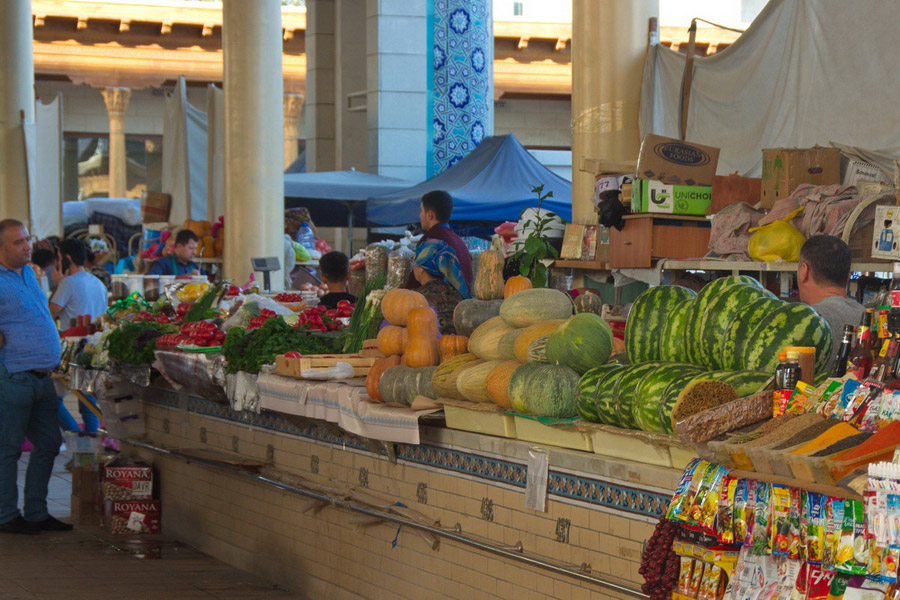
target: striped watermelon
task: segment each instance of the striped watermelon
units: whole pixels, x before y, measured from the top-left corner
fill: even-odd
[[[586,372],[580,379],[576,397],[576,408],[579,416],[586,421],[595,422],[601,422],[597,404],[597,397],[601,386],[605,384],[605,380],[613,373],[621,369],[621,364],[607,363],[593,368]]]
[[[722,354],[722,349],[724,334],[733,319],[749,302],[762,298],[777,299],[771,292],[759,286],[739,283],[722,287],[718,294],[711,298],[707,306],[705,314],[701,315],[699,322],[699,338],[695,338],[699,343],[699,354],[702,364],[712,369],[720,369],[730,367]]]
[[[695,292],[681,286],[661,285],[649,288],[636,298],[627,317],[625,333],[625,343],[628,360],[634,364],[660,359],[660,334],[670,312],[679,303],[694,297]]]
[[[659,404],[663,394],[672,381],[687,374],[697,374],[704,370],[700,367],[684,363],[664,363],[650,371],[641,379],[636,388],[634,402],[632,408],[633,417],[639,429],[646,431],[659,432],[664,432],[660,419]]]
[[[728,369],[737,371],[743,368],[743,358],[746,346],[754,344],[747,336],[748,330],[769,317],[780,308],[784,306],[784,302],[778,299],[760,298],[751,301],[733,318],[724,334],[720,350],[725,362],[722,366]]]
[[[712,281],[703,287],[693,300],[691,306],[688,310],[686,326],[685,330],[687,335],[686,358],[688,362],[695,364],[704,364],[699,342],[701,334],[700,326],[709,304],[718,293],[727,286],[737,283],[743,283],[760,287],[760,283],[751,277],[747,276],[727,276]]]
[[[626,367],[627,371],[619,377],[615,387],[614,394],[618,426],[627,429],[636,429],[638,425],[635,421],[633,407],[636,389],[642,378],[657,367],[663,364],[659,362],[646,362]]]
[[[687,361],[686,348],[686,334],[687,316],[692,300],[685,300],[676,304],[669,312],[664,323],[659,342],[659,359],[666,361]]]
[[[626,373],[629,367],[622,365],[617,365],[613,364],[603,379],[597,382],[597,390],[595,398],[596,410],[601,423],[614,426],[619,426],[619,421],[616,408],[615,397],[615,389],[620,377]]]
[[[811,306],[801,303],[787,303],[766,318],[755,324],[747,323],[743,333],[738,333],[748,340],[743,353],[743,368],[749,370],[773,372],[778,363],[777,354],[786,346],[812,346],[816,348],[816,373],[820,374],[826,370],[833,342],[830,326]]]
[[[702,371],[696,372],[686,373],[673,379],[661,396],[658,406],[660,427],[663,433],[674,433],[671,422],[671,413],[679,395],[689,383],[695,379],[709,377],[710,371]]]
[[[773,373],[761,371],[755,371],[743,370],[729,373],[720,378],[720,380],[733,386],[739,397],[749,396],[770,386],[774,377]]]

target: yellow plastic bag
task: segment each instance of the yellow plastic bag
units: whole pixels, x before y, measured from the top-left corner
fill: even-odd
[[[765,262],[771,262],[781,259],[788,262],[797,262],[801,248],[806,239],[803,234],[789,223],[806,207],[802,206],[782,219],[760,227],[751,228],[747,231],[753,233],[749,240],[748,247],[748,254],[752,259]]]

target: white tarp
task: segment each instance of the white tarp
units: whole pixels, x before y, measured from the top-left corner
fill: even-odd
[[[207,195],[207,124],[206,113],[187,102],[186,85],[183,77],[179,77],[174,93],[166,98],[165,106],[162,192],[171,194],[172,202],[169,221],[174,224],[180,224],[187,219],[204,220],[208,218]]]
[[[721,148],[718,174],[737,172],[747,176],[760,176],[762,148],[826,146],[833,142],[872,150],[885,161],[878,164],[893,174],[888,157],[900,158],[900,130],[895,125],[900,79],[894,76],[898,66],[897,33],[900,29],[900,2],[877,0],[772,0],[734,44],[708,58],[695,58],[686,139]],[[686,56],[662,46],[651,46],[643,77],[640,132],[679,137],[681,87]]]
[[[208,184],[208,219],[212,221],[223,215],[225,210],[224,191],[224,158],[225,152],[224,91],[210,83],[207,88],[207,142],[208,172],[207,176]]]
[[[62,184],[61,180],[62,168],[62,97],[58,96],[45,105],[38,99],[35,104],[35,122],[23,122],[26,164],[28,180],[28,213],[30,221],[29,232],[39,238],[62,234]]]

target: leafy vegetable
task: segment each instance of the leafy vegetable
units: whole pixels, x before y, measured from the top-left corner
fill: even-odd
[[[376,337],[382,319],[380,301],[383,294],[372,293],[383,289],[387,279],[386,274],[382,274],[368,280],[351,316],[348,326],[342,335],[343,341],[343,353],[356,353],[362,350],[363,340]]]
[[[125,364],[134,366],[150,364],[154,359],[155,339],[165,333],[170,333],[179,330],[175,326],[148,321],[139,322],[125,322],[117,329],[111,332],[107,340],[107,348],[109,357]]]
[[[188,309],[183,319],[183,323],[188,323],[216,317],[219,313],[213,308],[218,302],[223,291],[228,289],[220,282],[209,287],[205,293],[195,302]]]
[[[540,212],[542,201],[554,195],[552,191],[542,194],[544,185],[532,187],[531,191],[537,194],[537,201],[536,220],[529,219],[524,222],[525,226],[533,226],[521,248],[508,258],[508,262],[518,263],[520,275],[530,278],[534,287],[547,287],[547,268],[543,260],[558,257],[558,252],[545,235],[545,229],[557,216],[553,213],[548,212],[542,217]]]
[[[312,333],[295,329],[289,325],[281,318],[270,318],[261,327],[249,331],[241,327],[234,327],[229,330],[223,346],[223,351],[227,362],[226,373],[235,373],[239,371],[258,373],[262,365],[273,363],[277,355],[290,351],[297,351],[303,354],[321,354],[338,352],[341,345],[336,335],[325,333]]]

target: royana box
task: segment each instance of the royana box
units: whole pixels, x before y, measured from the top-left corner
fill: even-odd
[[[638,159],[636,177],[640,179],[660,181],[667,184],[682,186],[711,186],[716,172],[719,154],[718,148],[651,134],[646,134],[642,142]]]
[[[101,472],[103,484],[102,486],[103,496],[105,500],[151,499],[153,494],[153,468],[145,464],[137,463],[129,465],[107,465],[103,467]]]
[[[105,519],[107,528],[110,533],[119,535],[136,534],[158,534],[160,530],[160,500],[131,500],[125,501],[107,500],[105,504]]]

